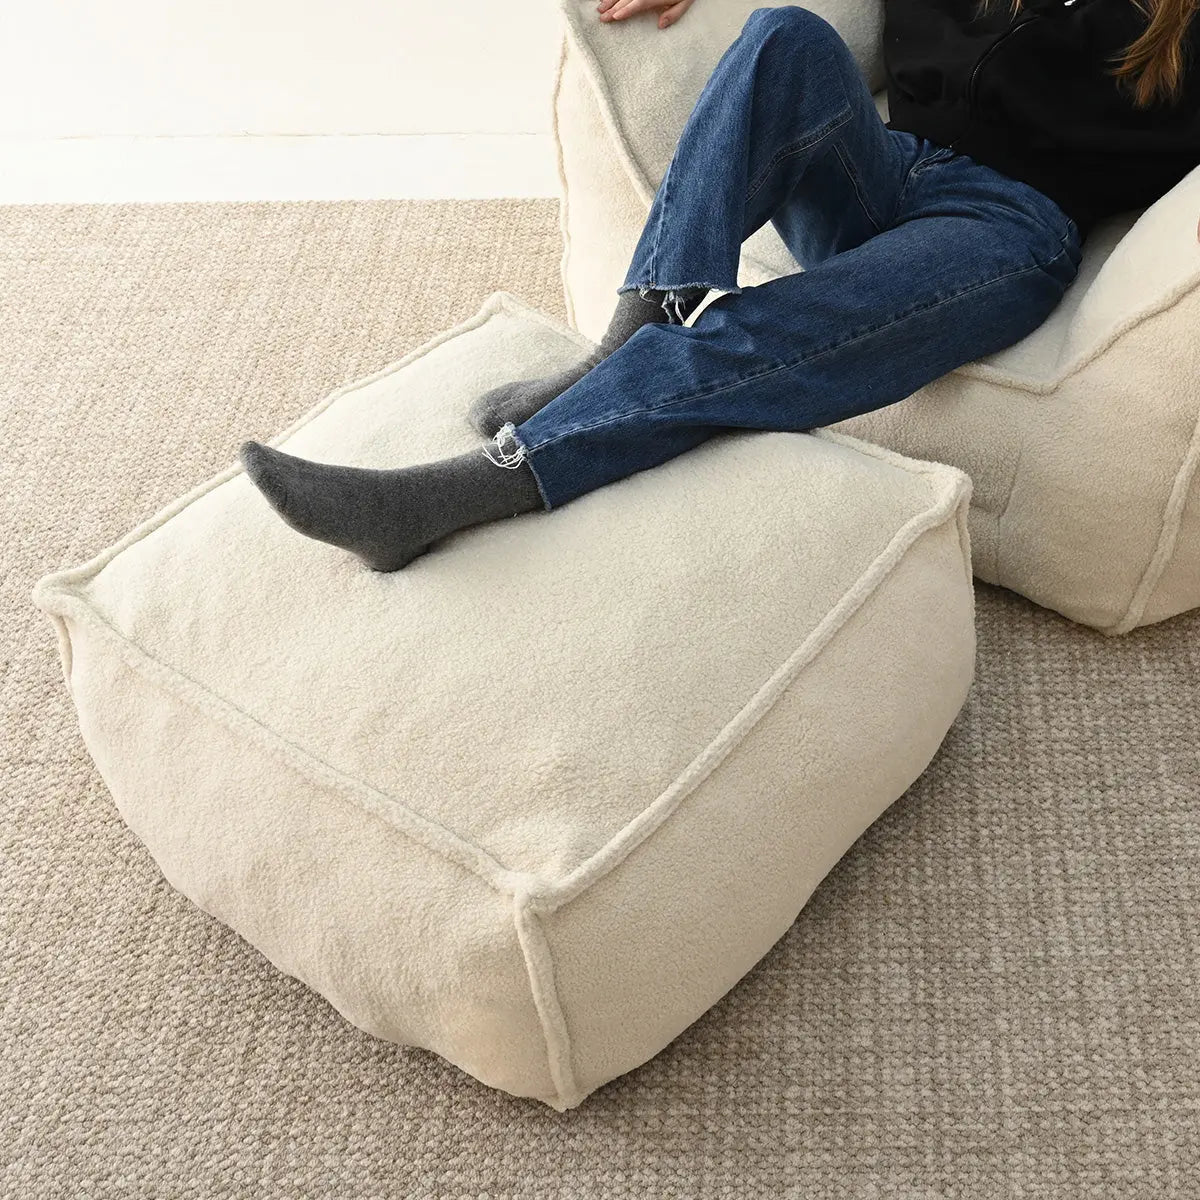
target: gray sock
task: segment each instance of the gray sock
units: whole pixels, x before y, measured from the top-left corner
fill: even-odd
[[[248,475],[287,524],[305,535],[351,551],[376,571],[397,571],[443,537],[467,526],[545,508],[532,471],[524,461],[514,468],[499,466],[480,449],[448,459],[393,470],[374,470],[317,463],[248,441],[239,453]]]
[[[578,381],[600,361],[621,346],[639,329],[646,324],[671,322],[681,324],[708,292],[703,288],[680,289],[678,303],[674,304],[670,315],[662,305],[663,292],[654,292],[655,299],[645,299],[637,290],[621,293],[611,321],[597,349],[565,370],[546,377],[513,382],[487,392],[472,405],[468,415],[471,425],[486,437],[493,437],[505,423],[520,424]]]

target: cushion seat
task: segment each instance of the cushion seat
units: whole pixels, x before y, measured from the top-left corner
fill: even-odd
[[[817,884],[857,837],[926,767],[963,702],[973,676],[974,640],[965,474],[833,435],[726,433],[683,457],[562,506],[461,532],[396,574],[381,574],[284,526],[235,464],[172,504],[86,564],[42,579],[34,599],[53,619],[83,736],[123,816],[175,887],[374,1035],[433,1050],[490,1085],[564,1109],[655,1054],[735,984],[787,929]],[[305,457],[368,466],[401,465],[463,451],[478,441],[465,420],[472,398],[507,378],[567,365],[585,341],[499,293],[473,318],[392,366],[320,403],[273,443]]]

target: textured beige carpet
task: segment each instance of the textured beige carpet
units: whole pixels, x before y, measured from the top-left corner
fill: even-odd
[[[470,313],[496,287],[560,313],[554,205],[506,202],[0,209],[0,410],[2,414],[3,814],[0,841],[0,1190],[5,1197],[861,1197],[1197,1197],[1200,1184],[1200,621],[1193,615],[1110,642],[1002,592],[981,588],[979,677],[971,698],[933,767],[838,866],[790,932],[750,977],[658,1058],[564,1116],[490,1091],[425,1052],[375,1042],[171,890],[116,814],[78,739],[49,624],[26,599],[36,576],[90,555],[169,499],[227,463],[245,436],[269,436],[337,384],[374,369]]]

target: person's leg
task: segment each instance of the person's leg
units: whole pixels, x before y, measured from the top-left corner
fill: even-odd
[[[806,267],[857,244],[889,225],[907,169],[934,145],[907,132],[887,130],[849,48],[831,24],[806,8],[787,6],[755,10],[710,76],[682,132],[639,239],[609,327],[594,353],[554,376],[512,383],[488,392],[473,405],[469,417],[474,428],[490,438],[506,423],[520,423],[568,388],[647,323],[682,323],[710,290],[737,291],[737,268],[742,241],[770,219],[795,257]]]
[[[607,330],[594,350],[563,370],[547,376],[518,380],[490,390],[479,397],[469,408],[468,419],[473,428],[490,439],[505,423],[524,419],[579,380],[587,371],[622,345],[644,324],[665,322],[670,319],[661,299],[630,292],[620,296]]]
[[[724,429],[805,431],[894,403],[959,365],[1006,347],[1035,329],[1057,304],[1077,272],[1081,256],[1078,230],[1050,199],[964,156],[938,156],[905,180],[895,226],[806,270],[715,301],[693,326],[646,325],[622,347],[531,418],[500,430],[487,456],[472,454],[398,471],[365,471],[306,462],[250,444],[242,452],[252,478],[289,523],[306,534],[350,549],[379,570],[396,570],[450,531],[512,513],[557,507],[580,495],[675,457]]]
[[[288,525],[305,535],[351,552],[374,570],[388,572],[400,569],[438,540],[463,527],[543,508],[535,478],[523,462],[504,463],[490,446],[440,461],[387,471],[317,463],[253,442],[246,442],[239,454],[249,477]]]
[[[722,58],[690,116],[654,201],[619,292],[656,288],[670,296],[676,288],[695,287],[736,294],[741,244],[770,220],[799,265],[806,269],[855,246],[893,224],[908,172],[917,161],[939,149],[935,142],[886,127],[852,52],[835,28],[819,15],[798,5],[755,10]]]
[[[938,157],[908,180],[895,226],[807,269],[714,301],[691,327],[659,324],[641,329],[624,347],[529,419],[496,435],[511,460],[529,462],[548,508],[681,454],[724,428],[805,431],[890,405],[960,365],[1009,346],[1043,323],[1075,276],[1081,256],[1077,229],[1049,198],[964,156]]]

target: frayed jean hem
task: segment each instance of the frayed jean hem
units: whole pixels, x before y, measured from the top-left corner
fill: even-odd
[[[523,465],[527,466],[537,486],[539,494],[545,509],[549,510],[551,507],[542,482],[529,456],[529,449],[518,436],[513,422],[506,422],[482,448],[482,453],[496,466],[506,469],[517,469]]]
[[[636,290],[642,298],[659,303],[666,314],[670,323],[682,325],[708,294],[715,291],[723,294],[740,293],[742,289],[735,284],[732,289],[702,281],[701,282],[675,284],[665,288],[655,283],[623,283],[617,290],[618,296]],[[696,292],[702,293],[697,299]]]

